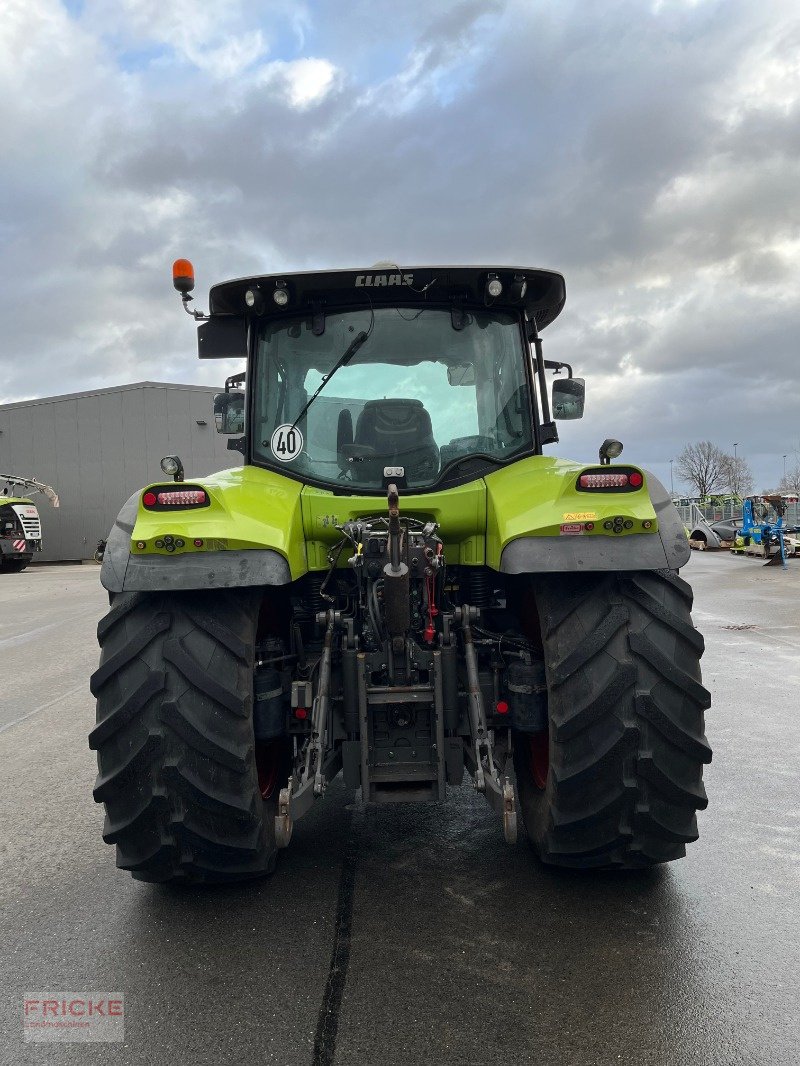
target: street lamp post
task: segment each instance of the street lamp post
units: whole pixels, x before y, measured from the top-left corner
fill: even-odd
[[[673,471],[673,464],[674,460],[672,457],[669,461],[670,467],[670,481],[671,497],[674,497]]]
[[[736,450],[739,442],[735,442],[733,443],[734,453],[734,461],[736,462],[737,458],[737,454]]]
[[[784,479],[786,476],[786,465],[787,455],[783,455],[783,473]]]

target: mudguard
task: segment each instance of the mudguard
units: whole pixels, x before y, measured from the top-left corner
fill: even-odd
[[[530,573],[582,572],[679,569],[688,562],[691,553],[684,528],[677,511],[662,483],[650,471],[643,471],[657,523],[657,532],[616,538],[607,536],[559,536],[519,537],[503,546],[500,562],[500,572],[511,574]]]
[[[131,553],[131,542],[139,511],[140,491],[132,495],[121,510],[109,535],[101,570],[101,583],[108,592],[223,588],[288,584],[291,580],[290,564],[279,552],[269,549],[225,550],[183,555],[175,558],[156,555],[136,555]]]

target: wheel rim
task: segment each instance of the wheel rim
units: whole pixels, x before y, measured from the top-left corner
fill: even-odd
[[[280,741],[269,741],[267,742],[256,742],[255,751],[259,790],[264,801],[270,799],[274,792],[278,783],[280,763]]]
[[[543,791],[546,787],[549,769],[549,734],[548,729],[529,735],[529,763],[534,786]]]

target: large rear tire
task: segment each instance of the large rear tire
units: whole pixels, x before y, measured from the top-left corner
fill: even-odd
[[[521,810],[531,844],[545,863],[580,868],[637,868],[669,861],[685,855],[685,845],[698,837],[696,811],[708,805],[702,782],[702,765],[711,761],[711,751],[704,735],[704,711],[710,704],[709,692],[702,686],[699,663],[705,643],[691,623],[692,588],[671,571],[549,576],[536,582],[534,593],[541,628],[548,687],[548,731],[540,735],[515,737],[515,761]]]
[[[88,741],[98,754],[99,774],[93,796],[107,808],[103,838],[117,847],[117,865],[143,881],[217,882],[251,878],[270,873],[276,862],[275,819],[278,789],[288,776],[285,748],[273,745],[257,764],[253,725],[253,666],[259,599],[250,592],[201,591],[166,594],[124,593],[115,597],[110,611],[97,627],[102,652],[100,666],[91,679],[91,691],[97,698],[97,723]],[[274,759],[273,772],[265,772],[264,757]]]

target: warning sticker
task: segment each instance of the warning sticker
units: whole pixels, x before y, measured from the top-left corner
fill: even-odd
[[[562,517],[564,522],[575,522],[592,521],[597,518],[596,512],[583,511],[585,512],[570,512],[564,513]]]
[[[302,433],[297,427],[290,424],[282,424],[275,429],[270,440],[270,448],[275,458],[282,462],[289,462],[296,458],[302,451],[304,442]]]
[[[561,535],[579,535],[583,533],[583,527],[579,524],[562,524],[560,527],[560,531]]]

